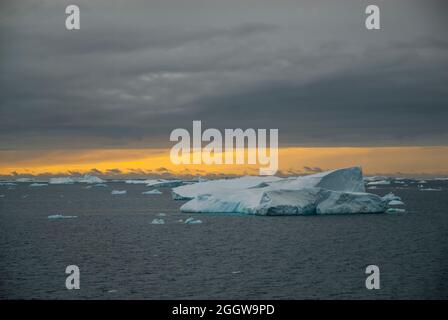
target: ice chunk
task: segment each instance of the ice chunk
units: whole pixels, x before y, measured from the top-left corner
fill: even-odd
[[[93,184],[102,183],[106,181],[102,179],[91,175],[87,174],[81,177],[54,177],[49,179],[49,183],[52,184],[72,184],[77,182],[80,183],[86,183]]]
[[[187,218],[184,223],[187,224],[201,224],[202,222],[201,220],[192,218],[192,217],[188,218]]]
[[[442,191],[442,188],[421,188],[420,186],[419,190],[422,191]]]
[[[316,211],[317,214],[335,214],[358,213],[383,213],[386,209],[386,205],[382,199],[377,195],[366,193],[354,193],[334,192],[330,192],[325,200],[321,201],[317,206]]]
[[[405,209],[397,208],[390,208],[388,209],[387,209],[386,213],[405,213],[406,211]]]
[[[33,183],[28,186],[30,187],[39,187],[48,186],[48,184],[44,183]]]
[[[164,219],[153,219],[151,223],[152,224],[165,224],[165,223]]]
[[[16,183],[8,182],[0,182],[0,186],[14,186],[18,185]]]
[[[48,219],[66,219],[77,218],[77,216],[73,216],[65,215],[57,214],[55,215],[50,215],[49,214]]]
[[[122,195],[127,194],[127,191],[125,190],[112,190],[111,193],[111,195]]]
[[[159,195],[163,193],[157,189],[152,189],[154,190],[150,190],[148,191],[142,192],[142,194],[151,195]]]
[[[157,216],[166,216],[166,214],[164,213],[158,213]]]
[[[390,181],[386,180],[379,180],[381,181],[376,181],[368,182],[367,185],[370,186],[386,185],[390,185],[391,183]]]
[[[382,197],[382,200],[386,202],[389,202],[394,200],[401,201],[401,198],[400,197],[395,195],[391,192]]]
[[[4,198],[6,196],[4,194],[0,194],[0,198]]]
[[[32,182],[35,180],[32,178],[19,178],[14,180],[17,182]]]
[[[73,178],[69,177],[54,177],[49,179],[49,184],[71,184],[75,183],[75,180]]]
[[[404,205],[404,203],[402,201],[398,200],[393,200],[388,203],[389,206]]]

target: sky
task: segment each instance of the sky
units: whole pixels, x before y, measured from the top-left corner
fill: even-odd
[[[121,172],[165,172],[159,168],[179,173],[188,170],[198,173],[251,172],[251,168],[173,167],[169,160],[170,134],[176,127],[191,130],[192,120],[201,120],[205,128],[279,128],[280,166],[283,172],[307,172],[309,168],[329,169],[339,165],[362,165],[367,173],[448,174],[448,48],[447,23],[443,16],[447,8],[443,1],[383,0],[368,1],[217,0],[83,1],[7,1],[0,3],[0,176],[16,173],[39,174],[117,170]],[[79,5],[81,13],[81,30],[69,31],[65,29],[65,7],[70,4]],[[381,10],[381,30],[366,30],[364,10],[368,4],[377,4]]]

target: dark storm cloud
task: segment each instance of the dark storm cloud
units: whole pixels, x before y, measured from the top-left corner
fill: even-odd
[[[191,120],[203,120],[204,126],[222,128],[279,128],[281,145],[380,145],[446,144],[448,136],[447,78],[448,48],[445,24],[439,21],[437,12],[410,1],[382,2],[382,31],[367,31],[364,27],[364,11],[367,1],[281,1],[274,4],[263,0],[231,1],[227,2],[171,1],[118,1],[78,2],[81,9],[81,30],[72,32],[64,30],[65,4],[48,1],[38,4],[31,2],[9,2],[0,13],[1,40],[0,63],[0,147],[4,149],[78,147],[152,147],[169,146],[169,132],[178,127],[191,128]]]

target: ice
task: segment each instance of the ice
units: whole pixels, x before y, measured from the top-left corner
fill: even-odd
[[[292,215],[362,213],[376,213],[385,212],[387,203],[379,196],[365,192],[361,169],[356,167],[323,172],[313,175],[291,178],[267,180],[260,181],[259,177],[247,177],[212,181],[174,188],[173,197],[192,199],[179,208],[183,212],[236,213],[263,215]]]
[[[149,195],[159,195],[163,193],[157,189],[152,189],[154,190],[150,190],[148,191],[142,192],[142,194]]]
[[[35,180],[32,178],[19,178],[14,180],[17,182],[32,182]]]
[[[360,213],[383,213],[386,209],[386,205],[378,195],[365,193],[332,192],[326,198],[317,205],[316,212],[318,214],[337,214]]]
[[[388,205],[391,206],[404,205],[404,202],[397,200],[393,200],[389,202]]]
[[[162,219],[156,218],[158,219],[153,219],[151,223],[152,224],[165,224],[165,223],[164,219]]]
[[[383,201],[388,202],[395,200],[400,201],[401,201],[401,198],[400,197],[395,195],[391,192],[382,197]]]
[[[192,218],[192,217],[188,218],[187,218],[184,223],[187,224],[201,224],[202,222],[201,220]]]
[[[65,215],[57,214],[55,215],[50,215],[49,214],[48,219],[66,219],[77,218],[77,216],[73,216]]]
[[[184,184],[186,183],[182,180],[175,180],[155,179],[149,179],[145,180],[126,180],[125,183],[130,184],[146,184],[146,186],[151,187],[176,187]]]
[[[73,178],[69,177],[54,177],[49,179],[49,184],[71,184],[75,183],[75,180]]]
[[[164,213],[158,213],[157,216],[166,216],[166,214]]]
[[[425,184],[428,182],[425,180],[421,180],[416,183]]]
[[[220,192],[227,190],[245,189],[256,186],[260,184],[265,182],[269,182],[281,180],[282,179],[274,176],[259,177],[257,176],[245,176],[233,179],[221,179],[195,183],[177,187],[172,189],[172,193],[173,199],[178,200],[185,200],[192,199],[196,196],[203,193],[205,189],[206,191],[212,193],[215,191]]]
[[[28,186],[30,187],[39,187],[48,186],[48,184],[44,183],[33,183]]]
[[[112,190],[111,193],[111,195],[122,195],[127,194],[127,191],[125,190]]]
[[[94,184],[103,183],[106,181],[102,179],[91,175],[87,174],[81,177],[58,177],[50,178],[49,181],[50,184],[72,184],[77,182],[78,183],[85,183]]]
[[[0,194],[0,198],[4,198],[6,196],[4,194]]]
[[[391,183],[390,181],[386,180],[379,180],[381,181],[376,181],[368,182],[367,185],[370,186],[386,185],[390,185]]]
[[[16,183],[8,182],[0,182],[0,186],[14,186],[18,185]]]
[[[388,209],[387,209],[386,213],[405,213],[406,211],[405,209],[397,208],[390,208]]]
[[[442,189],[440,188],[421,188],[420,186],[419,190],[422,191],[442,191]]]

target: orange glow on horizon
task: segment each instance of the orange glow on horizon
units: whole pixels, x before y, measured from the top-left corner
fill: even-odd
[[[15,172],[19,174],[66,174],[72,172],[85,173],[95,169],[107,174],[108,170],[118,170],[122,173],[138,172],[147,173],[169,172],[173,174],[192,174],[196,175],[219,174],[248,174],[257,175],[259,165],[175,165],[171,163],[169,155],[171,149],[93,149],[91,150],[28,151],[0,151],[0,175],[9,175]],[[381,173],[388,174],[448,174],[448,147],[436,147],[361,147],[283,148],[279,148],[279,170],[283,173],[288,173],[292,174],[304,171],[304,167],[316,167],[324,170],[359,165],[363,167],[364,173],[369,174]]]

